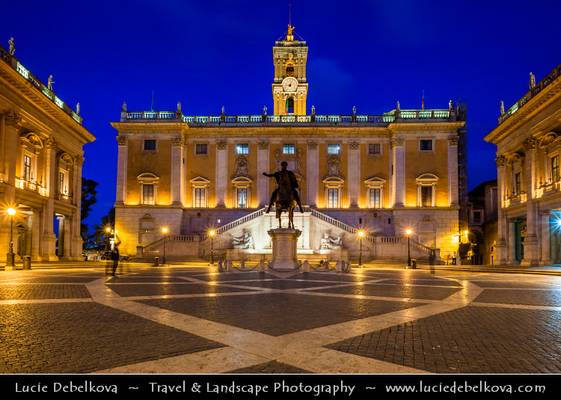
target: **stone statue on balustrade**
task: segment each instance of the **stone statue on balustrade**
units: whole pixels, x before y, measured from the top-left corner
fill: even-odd
[[[237,237],[234,237],[232,242],[233,246],[233,248],[238,249],[254,249],[255,247],[254,239],[253,238],[250,231],[246,230],[243,230],[241,235]]]
[[[342,247],[342,241],[341,237],[337,237],[331,236],[327,233],[324,233],[323,236],[320,241],[320,249],[337,249]]]
[[[53,89],[54,80],[53,75],[49,75],[48,79],[47,86],[50,91],[54,90]]]
[[[12,37],[10,37],[9,41],[8,39],[9,50],[9,54],[13,56],[15,53],[15,45],[14,38]]]

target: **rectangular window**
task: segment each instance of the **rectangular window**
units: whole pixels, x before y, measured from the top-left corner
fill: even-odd
[[[370,143],[368,147],[368,153],[371,155],[377,155],[381,154],[381,147],[380,143]]]
[[[155,151],[156,149],[156,140],[150,139],[148,140],[144,140],[144,148],[143,146],[144,151]]]
[[[284,144],[283,147],[283,154],[295,154],[295,145],[293,144]]]
[[[429,139],[423,139],[419,141],[420,151],[432,151],[433,149],[433,141]]]
[[[26,154],[24,156],[23,175],[23,179],[26,181],[30,181],[32,177],[32,160],[30,156]]]
[[[142,187],[142,204],[147,205],[154,205],[155,203],[155,189],[153,184],[143,184]]]
[[[195,154],[198,155],[207,155],[208,153],[208,147],[206,143],[202,144],[196,144],[195,147]]]
[[[327,207],[330,208],[339,208],[339,189],[337,188],[328,188],[327,193],[328,200],[327,203]]]
[[[327,153],[331,155],[339,155],[341,151],[341,147],[340,144],[328,144],[327,147]]]
[[[421,186],[421,206],[424,207],[432,207],[433,205],[433,186]]]
[[[513,194],[518,195],[521,193],[521,173],[516,173],[514,177],[514,181]]]
[[[551,177],[553,182],[559,181],[560,177],[559,160],[559,156],[555,156],[551,158]]]
[[[481,223],[481,211],[474,211],[473,214],[473,222],[477,224]]]
[[[372,208],[381,208],[381,189],[379,188],[372,188],[370,189],[369,190],[369,207]]]
[[[248,189],[246,188],[238,188],[237,191],[237,207],[240,208],[247,208],[248,206]]]
[[[194,202],[194,207],[198,208],[202,208],[207,207],[207,202],[206,198],[207,196],[207,189],[205,188],[195,188],[194,191],[194,197],[195,195]]]
[[[247,144],[237,144],[236,147],[236,154],[241,155],[245,155],[249,154],[249,145]]]

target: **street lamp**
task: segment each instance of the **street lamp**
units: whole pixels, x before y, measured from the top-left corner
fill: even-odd
[[[163,251],[162,264],[165,264],[166,262],[166,247],[167,235],[169,232],[169,228],[166,226],[165,226],[161,228],[161,231],[164,236],[163,245]]]
[[[111,242],[112,240],[112,228],[109,226],[108,225],[105,229],[106,237],[107,235],[106,244],[106,249],[107,251],[111,250],[111,251],[113,250]]]
[[[407,239],[407,266],[410,267],[411,267],[411,263],[410,246],[410,238],[413,233],[413,230],[410,228],[406,228],[405,232]]]
[[[213,241],[216,234],[217,233],[215,229],[211,229],[208,231],[208,235],[210,239],[210,263],[212,267],[214,264],[214,259],[213,255],[214,249]]]
[[[16,214],[17,213],[15,208],[10,207],[6,211],[6,212],[10,219],[10,232],[9,247],[9,251],[7,255],[6,270],[16,269],[15,268],[15,256],[13,246],[13,220]]]
[[[363,239],[366,235],[366,231],[363,229],[359,229],[358,231],[357,229],[357,234],[359,241],[359,258],[358,263],[360,268],[362,268],[362,241]]]

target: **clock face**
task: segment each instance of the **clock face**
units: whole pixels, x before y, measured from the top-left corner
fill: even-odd
[[[288,77],[283,80],[282,85],[284,90],[288,92],[295,92],[298,86],[298,81],[296,78],[292,77]]]

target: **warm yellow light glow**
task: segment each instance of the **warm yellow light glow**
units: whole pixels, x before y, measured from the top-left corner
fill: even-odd
[[[365,237],[366,235],[366,233],[364,229],[359,229],[357,232],[358,237],[361,238]]]
[[[167,234],[169,232],[169,228],[166,226],[162,227],[161,230],[162,234]]]
[[[208,232],[209,237],[214,237],[216,234],[216,230],[214,229],[210,229]]]
[[[105,230],[106,233],[110,233],[111,232],[111,228],[110,227],[106,227]]]
[[[452,235],[452,243],[454,244],[458,244],[459,242],[459,235]]]
[[[406,236],[411,236],[413,234],[413,230],[410,228],[406,228],[405,232]]]
[[[466,237],[469,233],[469,231],[468,230],[464,230],[464,235],[466,235]]]
[[[16,215],[16,209],[11,207],[6,210],[6,211],[9,216],[13,216]]]

